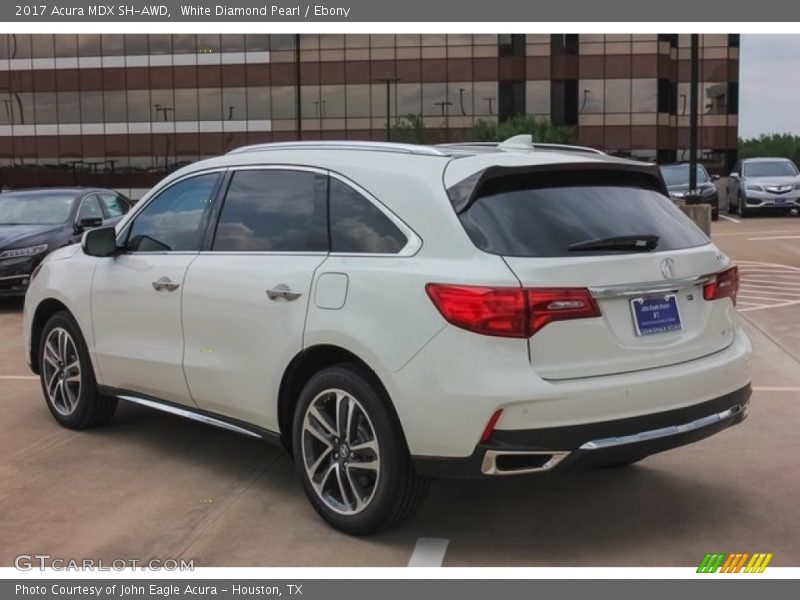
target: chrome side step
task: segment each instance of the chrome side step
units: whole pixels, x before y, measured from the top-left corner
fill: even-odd
[[[125,394],[115,396],[119,399],[141,405],[168,413],[183,417],[231,431],[261,439],[265,437],[262,434],[257,432],[212,416],[207,414],[195,411],[187,407],[181,407],[171,404],[164,403],[136,396]]]
[[[690,432],[713,425],[731,418],[741,413],[746,417],[749,407],[749,401],[744,405],[736,405],[724,411],[703,417],[687,423],[646,431],[624,436],[606,438],[589,441],[580,446],[580,450],[595,450],[616,447]]]

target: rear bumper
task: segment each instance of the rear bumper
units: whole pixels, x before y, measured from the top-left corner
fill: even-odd
[[[519,475],[559,470],[575,465],[610,464],[634,461],[659,452],[698,441],[739,423],[747,417],[751,388],[749,384],[740,389],[711,400],[678,409],[629,418],[569,426],[521,430],[496,430],[488,443],[478,445],[470,456],[463,458],[414,457],[414,464],[419,473],[429,476],[449,478],[476,478],[503,475]]]

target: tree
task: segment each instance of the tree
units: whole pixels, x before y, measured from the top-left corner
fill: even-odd
[[[739,139],[739,158],[764,157],[783,157],[793,160],[796,164],[800,165],[800,136],[788,134],[772,134],[768,135],[762,134],[757,138]]]
[[[499,123],[494,121],[482,119],[475,123],[472,133],[472,141],[499,142],[519,134],[530,134],[534,142],[543,143],[559,143],[568,144],[574,142],[574,130],[570,127],[553,125],[549,119],[527,116],[515,116]]]
[[[416,143],[426,143],[426,138],[422,116],[418,114],[409,114],[399,118],[391,128],[391,142]]]

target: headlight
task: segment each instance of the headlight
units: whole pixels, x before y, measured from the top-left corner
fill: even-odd
[[[756,191],[762,191],[763,193],[764,189],[763,186],[759,185],[752,184],[748,184],[746,187],[747,190]]]
[[[11,249],[0,252],[0,260],[18,258],[35,256],[44,252],[48,249],[48,245],[46,244],[39,245],[25,248]]]

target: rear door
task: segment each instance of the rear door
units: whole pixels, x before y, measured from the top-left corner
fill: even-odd
[[[302,349],[304,325],[314,271],[327,257],[328,245],[326,198],[328,180],[325,173],[312,169],[288,167],[233,169],[213,237],[188,270],[183,292],[184,370],[193,399],[200,408],[257,424],[271,430],[278,430],[275,408],[281,377],[291,359]]]
[[[658,191],[641,187],[639,179],[622,174],[612,177],[571,173],[563,178],[546,176],[494,182],[459,217],[472,240],[482,249],[502,256],[524,288],[588,288],[601,316],[551,322],[529,338],[530,361],[539,375],[550,380],[605,375],[676,364],[717,352],[732,343],[735,312],[731,300],[704,301],[703,286],[709,276],[726,268],[727,260],[698,228]]]

